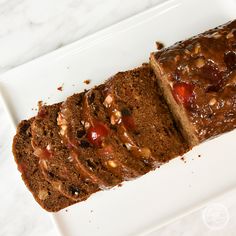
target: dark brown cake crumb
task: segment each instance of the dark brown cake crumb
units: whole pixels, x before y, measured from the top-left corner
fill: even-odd
[[[42,100],[38,101],[38,108],[41,108],[43,106],[43,102],[41,101]]]
[[[63,84],[56,89],[59,91],[63,91],[63,88],[64,84]]]
[[[42,107],[46,105],[46,102],[44,102],[40,100],[39,102],[38,100],[38,109],[36,107],[35,110],[36,112],[38,110],[39,112],[39,116],[44,117],[46,114],[45,109],[42,109]]]
[[[83,82],[88,85],[89,83],[90,85],[91,80],[87,79],[88,80],[84,80]]]
[[[160,42],[156,41],[156,46],[157,50],[160,50],[164,48],[164,44]]]

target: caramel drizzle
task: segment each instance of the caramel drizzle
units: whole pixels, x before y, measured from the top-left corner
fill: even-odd
[[[128,174],[132,173],[132,177],[130,176],[121,176],[125,179],[123,180],[129,180],[134,178],[135,177],[140,176],[140,175],[137,171],[132,168],[131,168],[126,165],[121,161],[116,158],[114,161],[117,165],[118,166],[124,171],[124,173]],[[90,104],[89,106],[88,98],[91,92],[91,90],[87,92],[84,97],[84,105],[83,109],[86,120],[91,126],[94,126],[95,124],[95,120],[90,116],[90,112],[88,112],[90,109]],[[102,146],[105,147],[106,145],[106,140],[103,140]],[[114,172],[115,175],[117,167],[113,168]],[[96,150],[96,154],[97,152],[99,156],[99,150]],[[112,158],[111,161],[114,157],[114,155],[112,155]]]

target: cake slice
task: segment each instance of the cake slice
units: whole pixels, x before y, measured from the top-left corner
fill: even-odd
[[[118,136],[116,128],[112,122],[110,121],[108,112],[103,104],[105,98],[103,93],[104,91],[105,85],[101,85],[92,89],[86,93],[84,97],[83,108],[84,120],[87,124],[86,132],[89,139],[90,144],[96,149],[97,154],[101,157],[102,163],[108,171],[119,177],[122,181],[132,179],[137,177],[145,173],[151,169],[146,164],[134,159],[123,145]],[[101,132],[103,128],[107,132]]]
[[[138,162],[142,162],[153,169],[175,157],[183,154],[188,150],[188,146],[172,120],[172,116],[160,92],[154,73],[148,64],[145,64],[141,67],[128,71],[118,73],[107,81],[105,92],[105,98],[103,103],[106,108],[109,115],[110,121],[117,131],[120,140],[127,149],[134,160]]]
[[[231,130],[236,127],[236,19],[218,27],[184,41],[179,42],[170,47],[151,54],[150,60],[157,77],[157,80],[162,90],[166,100],[184,135],[190,144],[193,146],[207,139]]]
[[[57,123],[57,119],[58,113],[60,109],[61,103],[52,105],[41,107],[31,126],[32,134],[32,145],[34,149],[34,153],[39,159],[39,165],[44,176],[46,180],[50,182],[59,192],[65,196],[75,201],[81,201],[86,199],[92,193],[98,190],[98,186],[94,183],[85,175],[77,169],[77,161],[75,157],[70,154],[69,150],[63,143],[59,133],[60,129]]]
[[[58,191],[47,181],[45,179],[39,166],[39,161],[38,157],[34,155],[34,151],[31,145],[31,136],[32,138],[31,129],[31,125],[34,119],[33,117],[29,120],[25,120],[21,121],[17,128],[17,131],[13,141],[13,145],[12,148],[15,160],[17,164],[18,169],[21,173],[22,178],[26,185],[33,195],[35,199],[40,205],[43,208],[48,211],[55,212],[66,207],[75,203],[76,202],[64,196]]]
[[[60,112],[58,116],[58,124],[60,127],[60,133],[63,139],[63,142],[69,147],[70,151],[78,160],[80,164],[80,168],[87,176],[92,181],[97,184],[100,189],[105,189],[110,188],[118,184],[122,181],[120,177],[114,175],[110,172],[107,169],[103,164],[103,160],[101,156],[97,153],[96,149],[91,144],[88,138],[86,129],[87,129],[89,124],[84,120],[83,113],[84,113],[83,108],[84,95],[78,94],[74,94],[66,99],[61,108]],[[105,133],[107,132],[106,127],[102,127],[105,129],[99,131]]]

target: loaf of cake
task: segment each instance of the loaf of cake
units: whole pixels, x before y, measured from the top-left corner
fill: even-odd
[[[145,64],[139,68],[129,71],[119,73],[109,79],[105,83],[90,90],[70,96],[62,103],[40,107],[38,115],[27,121],[23,121],[19,124],[13,143],[13,153],[24,182],[39,204],[48,211],[57,211],[73,204],[84,200],[97,191],[111,188],[125,181],[139,177],[174,158],[183,154],[189,150],[189,146],[178,129],[160,91],[154,74],[149,64]]]
[[[37,115],[31,119],[22,121],[18,126],[13,142],[13,154],[23,180],[35,199],[45,210],[54,212],[76,203],[85,200],[97,191],[111,188],[125,181],[134,179],[143,175],[176,157],[184,154],[195,145],[207,139],[231,130],[236,127],[236,20],[186,40],[179,42],[168,48],[161,49],[150,56],[150,64],[144,64],[140,67],[132,70],[118,73],[110,78],[106,82],[87,91],[71,95],[64,102],[40,107]]]
[[[187,40],[181,41],[170,47],[161,50],[151,54],[150,60],[163,94],[174,116],[186,139],[193,146],[207,139],[231,130],[236,127],[236,20],[235,20],[193,37]]]

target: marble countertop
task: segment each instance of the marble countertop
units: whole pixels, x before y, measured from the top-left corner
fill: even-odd
[[[165,0],[131,0],[127,1],[115,0],[7,0],[0,0],[0,73],[1,73],[72,42],[144,10],[149,8]],[[50,219],[50,214],[42,210],[34,201],[30,193],[26,191],[23,183],[16,185],[16,179],[20,177],[16,170],[15,164],[12,160],[11,147],[11,137],[14,131],[3,109],[0,104],[0,187],[0,194],[1,198],[0,205],[0,235],[7,236],[42,236],[55,236],[57,233]],[[226,194],[222,197],[207,205],[207,207],[182,218],[158,230],[149,236],[159,235],[172,236],[199,235],[216,236],[221,235],[228,236],[235,235],[236,229],[236,192]]]

